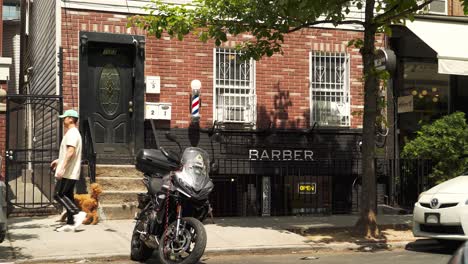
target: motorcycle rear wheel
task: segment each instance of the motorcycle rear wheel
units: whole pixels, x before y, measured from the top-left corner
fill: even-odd
[[[181,218],[180,231],[178,238],[175,238],[176,222],[171,223],[165,231],[158,248],[159,252],[158,256],[162,264],[193,264],[198,262],[202,256],[205,250],[207,241],[206,231],[202,223],[198,220],[191,217]]]
[[[136,222],[132,235],[131,242],[131,252],[130,256],[131,260],[143,262],[150,258],[152,256],[154,249],[151,248],[147,246],[146,245],[140,238],[140,233],[137,231],[143,232],[144,230],[144,225],[142,220],[137,220],[137,224]]]

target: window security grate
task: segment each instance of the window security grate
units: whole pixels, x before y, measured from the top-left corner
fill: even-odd
[[[241,53],[231,49],[215,48],[215,74],[214,78],[215,94],[215,109],[214,113],[216,121],[230,123],[248,123],[255,124],[256,120],[256,107],[255,84],[254,78],[255,74],[254,64],[254,60],[240,60]]]
[[[345,53],[319,52],[314,51],[310,53],[311,102],[312,114],[311,121],[323,126],[350,126],[350,111],[349,78],[349,55]]]

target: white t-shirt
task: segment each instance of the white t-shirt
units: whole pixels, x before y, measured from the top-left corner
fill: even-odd
[[[63,165],[63,162],[65,158],[67,150],[67,146],[75,147],[75,154],[71,157],[69,161],[63,177],[64,178],[75,180],[79,180],[80,176],[81,165],[82,145],[82,141],[81,136],[78,129],[76,127],[68,130],[64,136],[61,142],[59,153],[58,163],[56,173],[60,170]]]

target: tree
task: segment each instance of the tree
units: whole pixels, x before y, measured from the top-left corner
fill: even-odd
[[[135,16],[129,22],[145,30],[150,34],[160,38],[164,32],[181,40],[186,35],[192,32],[198,36],[200,40],[205,41],[212,39],[218,46],[228,40],[228,33],[235,36],[244,33],[248,33],[254,36],[253,41],[246,41],[239,46],[247,57],[251,57],[257,60],[264,56],[271,56],[275,53],[280,52],[286,34],[316,25],[326,23],[330,23],[336,26],[347,24],[361,25],[364,29],[364,39],[352,42],[355,46],[359,47],[363,57],[364,95],[363,143],[362,147],[363,187],[360,219],[356,224],[357,230],[369,237],[376,237],[379,233],[375,216],[376,202],[376,181],[374,164],[375,148],[375,124],[378,113],[378,95],[379,77],[383,73],[376,70],[374,66],[376,33],[389,31],[391,23],[402,23],[406,19],[413,19],[416,13],[426,8],[434,0],[289,0],[195,0],[189,5],[172,5],[153,0],[153,5],[146,10],[150,11],[148,16]],[[349,20],[347,16],[353,6],[365,12],[365,20]],[[462,0],[464,4],[464,11],[468,12],[467,0]]]
[[[466,157],[468,153],[468,127],[465,118],[465,114],[461,112],[455,112],[455,113],[445,116],[435,121],[431,124],[423,125],[421,129],[417,132],[417,136],[405,145],[401,154],[405,158],[417,158],[430,159],[434,163],[433,170],[430,175],[430,184],[434,185],[459,175],[465,171],[467,163]]]

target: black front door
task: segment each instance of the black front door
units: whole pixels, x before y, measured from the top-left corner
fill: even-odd
[[[133,75],[135,51],[133,47],[128,45],[121,45],[105,43],[90,43],[88,50],[88,61],[87,74],[88,78],[85,86],[81,85],[81,105],[86,117],[90,118],[98,160],[102,161],[106,159],[112,160],[119,156],[122,157],[129,157],[132,153],[132,136],[134,132],[132,129],[132,96],[134,88]]]

